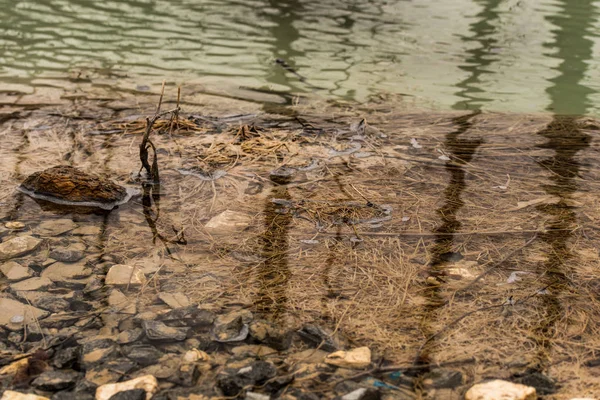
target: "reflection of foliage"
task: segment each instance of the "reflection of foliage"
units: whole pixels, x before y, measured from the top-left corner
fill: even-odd
[[[183,230],[178,230],[173,226],[172,228],[175,234],[175,238],[170,239],[158,232],[157,223],[160,217],[160,185],[153,185],[145,184],[143,187],[143,195],[142,200],[144,217],[153,234],[153,242],[154,244],[157,238],[162,241],[165,246],[169,243],[185,245],[187,244]]]

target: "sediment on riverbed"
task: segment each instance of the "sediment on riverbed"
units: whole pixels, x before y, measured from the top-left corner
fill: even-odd
[[[151,134],[160,170],[160,184],[150,184],[140,171],[139,146],[147,121],[155,111],[157,96],[80,101],[50,106],[5,105],[0,132],[3,138],[0,195],[2,282],[2,361],[14,368],[4,371],[3,387],[50,396],[94,396],[98,386],[150,375],[156,379],[155,398],[281,395],[291,398],[335,398],[365,388],[363,395],[403,398],[446,396],[458,399],[474,384],[493,377],[536,387],[538,394],[567,398],[596,394],[598,323],[598,178],[597,143],[599,123],[592,118],[459,112],[407,111],[407,106],[390,97],[362,105],[302,100],[288,106],[227,99],[195,93],[188,98],[184,87],[180,114],[158,120]],[[55,165],[70,165],[140,190],[138,196],[112,210],[88,213],[41,204],[14,189],[29,175]],[[333,360],[357,351],[359,363],[340,365]],[[165,110],[177,102],[166,90]]]

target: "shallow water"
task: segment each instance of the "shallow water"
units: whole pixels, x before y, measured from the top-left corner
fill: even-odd
[[[5,231],[3,239],[26,232],[46,239],[47,250],[14,259],[23,264],[45,265],[54,247],[84,245],[86,262],[102,280],[108,264],[123,263],[139,267],[152,282],[141,293],[137,287],[124,291],[139,309],[165,310],[166,306],[156,304],[156,294],[182,292],[193,302],[219,311],[236,304],[267,320],[294,329],[316,321],[380,352],[393,362],[408,364],[470,360],[469,384],[485,377],[536,371],[559,379],[564,386],[550,388],[563,397],[595,391],[594,369],[582,364],[594,361],[600,315],[597,303],[598,225],[598,121],[556,116],[472,113],[398,113],[388,101],[358,108],[300,105],[291,116],[279,115],[219,119],[217,112],[198,119],[197,132],[152,135],[159,154],[161,186],[142,185],[135,178],[140,164],[137,152],[140,135],[124,133],[137,106],[108,122],[71,118],[52,108],[3,124],[1,213],[4,220],[25,223],[22,233]],[[141,194],[110,212],[83,214],[70,209],[54,209],[12,189],[27,175],[46,166],[68,162],[90,172],[103,172],[121,183],[139,187]],[[71,293],[89,282],[85,279],[57,279],[49,290],[53,293]],[[354,148],[358,142],[370,157],[335,152],[331,149]],[[218,228],[213,221],[224,213],[239,225]],[[237,131],[241,121],[256,125],[259,129]],[[12,284],[1,281],[6,291]]]
[[[525,112],[553,111],[558,113],[599,114],[600,57],[598,53],[598,2],[590,0],[516,0],[392,1],[282,1],[254,0],[249,2],[227,1],[109,1],[100,3],[74,0],[13,1],[0,0],[0,91],[31,93],[36,88],[70,86],[80,81],[90,81],[100,87],[110,86],[124,90],[156,90],[156,85],[163,80],[186,84],[201,83],[209,89],[231,94],[240,86],[291,92],[313,92],[325,99],[361,100],[387,92],[405,94],[406,103],[445,109],[477,109]],[[306,81],[275,63],[278,57],[288,62]]]

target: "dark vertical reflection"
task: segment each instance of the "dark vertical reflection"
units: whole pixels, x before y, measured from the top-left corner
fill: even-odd
[[[269,319],[276,320],[282,316],[287,308],[288,301],[287,294],[288,283],[291,275],[287,258],[289,226],[292,220],[292,214],[279,202],[273,202],[274,198],[286,201],[292,199],[285,184],[289,183],[289,178],[283,179],[279,178],[267,199],[265,205],[265,231],[262,236],[262,254],[264,261],[260,264],[257,275],[259,288],[255,302],[256,310]]]
[[[474,42],[479,45],[475,48],[467,51],[468,56],[463,65],[458,67],[462,70],[468,72],[468,77],[464,80],[456,85],[460,90],[455,94],[464,99],[456,103],[453,108],[460,109],[476,110],[481,108],[484,103],[492,100],[481,96],[485,91],[477,86],[481,84],[481,76],[491,72],[485,68],[497,60],[497,56],[492,52],[498,43],[497,39],[493,36],[495,29],[493,22],[498,20],[498,13],[496,10],[501,0],[487,0],[477,2],[485,4],[483,10],[475,16],[476,22],[470,25],[470,31],[474,34],[471,36],[462,36],[461,39],[468,43]]]
[[[292,76],[286,76],[286,71],[282,68],[274,63],[274,59],[281,58],[294,67],[296,59],[300,59],[305,53],[293,49],[293,43],[300,39],[300,33],[294,24],[301,19],[302,5],[298,0],[269,0],[269,7],[278,11],[277,13],[264,13],[262,16],[273,24],[269,31],[270,36],[273,40],[273,65],[268,70],[266,81],[276,84],[287,86],[294,91],[302,91],[295,83],[297,79]]]
[[[563,60],[557,69],[561,73],[552,80],[553,84],[547,91],[552,102],[547,109],[566,111],[568,115],[555,115],[546,128],[537,133],[547,140],[540,148],[554,150],[554,155],[538,161],[541,166],[548,170],[550,183],[543,185],[545,192],[560,199],[557,203],[541,205],[536,207],[547,219],[544,232],[540,236],[541,240],[549,246],[547,257],[539,272],[543,277],[543,282],[550,288],[545,295],[541,296],[545,314],[535,329],[534,339],[537,345],[537,370],[542,371],[549,367],[551,346],[556,324],[564,314],[560,300],[560,296],[570,283],[570,264],[574,255],[569,247],[572,231],[578,224],[574,207],[569,205],[569,201],[578,188],[577,181],[580,165],[576,159],[577,153],[588,147],[590,143],[590,136],[577,127],[577,114],[586,114],[590,105],[587,95],[592,91],[580,83],[584,77],[588,62],[592,55],[593,42],[586,38],[595,20],[595,8],[591,0],[574,2],[565,0],[560,2],[562,8],[561,13],[549,18],[558,28],[555,32],[555,41],[547,46],[558,49],[555,56]]]
[[[454,238],[452,234],[460,231],[461,223],[457,217],[459,211],[464,205],[461,195],[466,187],[463,165],[470,162],[477,149],[481,144],[482,140],[468,140],[460,137],[472,127],[472,119],[481,112],[477,111],[470,114],[452,119],[452,121],[458,128],[446,135],[444,145],[451,158],[446,164],[446,169],[450,176],[450,181],[444,192],[445,203],[436,211],[443,222],[436,230],[435,244],[431,250],[432,254],[432,259],[429,265],[429,276],[433,278],[438,282],[431,282],[424,293],[429,302],[425,307],[421,328],[424,335],[427,339],[434,334],[433,324],[437,318],[437,310],[445,305],[445,301],[440,292],[444,274],[444,265],[448,262],[458,261],[463,256],[452,251],[454,244]],[[429,341],[423,348],[417,359],[418,363],[427,364],[432,362],[431,356],[433,341]]]
[[[142,196],[143,214],[148,225],[153,235],[153,244],[155,244],[158,238],[163,244],[168,255],[172,255],[173,251],[169,248],[168,244],[176,244],[185,245],[188,244],[182,231],[177,231],[174,226],[173,229],[174,237],[170,240],[166,233],[160,233],[157,224],[160,218],[160,202],[161,196],[160,192],[161,188],[161,184],[142,184]]]

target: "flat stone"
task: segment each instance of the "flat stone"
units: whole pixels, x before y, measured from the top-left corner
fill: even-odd
[[[118,346],[112,339],[96,339],[83,344],[81,352],[81,356],[80,360],[85,368],[104,362],[118,353]]]
[[[54,236],[58,236],[74,229],[78,226],[70,219],[55,219],[53,220],[47,220],[40,223],[37,227],[33,229],[34,233],[44,237]]]
[[[182,341],[186,339],[189,328],[180,328],[170,327],[159,321],[143,321],[142,326],[148,339],[158,341]]]
[[[38,376],[31,384],[35,388],[46,391],[57,391],[66,389],[75,385],[80,376],[78,372],[70,370],[64,371],[60,370],[54,371],[47,371]]]
[[[40,396],[33,394],[29,394],[31,393],[26,394],[10,390],[5,390],[0,400],[50,400],[48,397]]]
[[[29,278],[34,276],[34,271],[27,267],[21,265],[13,261],[9,261],[0,265],[0,270],[9,281],[14,282]]]
[[[38,320],[46,317],[50,314],[48,312],[29,305],[24,304],[18,301],[7,298],[0,298],[0,326],[4,327],[10,330],[18,330],[22,329],[24,324],[29,325],[33,324]]]
[[[56,262],[48,267],[42,271],[41,276],[43,278],[47,278],[54,282],[59,282],[68,281],[74,279],[80,279],[88,277],[92,274],[93,270],[80,263],[78,264],[72,264],[60,262]]]
[[[492,381],[474,385],[470,388],[465,395],[465,400],[536,400],[537,396],[535,388],[502,380],[494,380]]]
[[[124,331],[120,333],[117,337],[117,342],[120,344],[128,344],[137,342],[141,340],[144,336],[144,330],[140,328],[136,328]]]
[[[188,298],[185,294],[179,292],[177,293],[159,293],[158,298],[170,307],[174,309],[182,307],[186,307],[191,304]]]
[[[122,200],[127,196],[127,192],[125,188],[109,180],[94,174],[89,174],[70,166],[56,166],[33,174],[26,178],[21,185],[22,188],[39,196],[50,196],[54,198],[71,202],[88,202],[109,203]]]
[[[116,264],[111,267],[106,277],[105,282],[106,285],[124,286],[139,286],[145,283],[146,279],[142,271],[135,267],[130,265],[120,264]]]
[[[343,368],[360,369],[370,366],[371,361],[371,350],[367,347],[361,347],[346,351],[339,351],[329,354],[325,359],[325,363]]]
[[[208,327],[212,325],[216,318],[216,315],[210,310],[201,309],[194,305],[175,309],[168,312],[161,317],[162,322],[169,326],[182,327],[188,326],[189,327]]]
[[[21,291],[33,291],[44,290],[48,288],[53,285],[53,282],[49,279],[45,277],[33,277],[35,278],[30,278],[10,285],[11,290],[16,291],[14,292]]]
[[[137,309],[135,300],[130,299],[118,289],[113,289],[110,293],[108,299],[108,303],[115,312],[126,314],[137,314]]]
[[[70,309],[70,303],[66,300],[60,297],[45,294],[45,296],[36,296],[32,299],[30,299],[31,303],[36,307],[52,312],[56,313]]]
[[[261,345],[243,345],[241,346],[236,346],[231,350],[233,354],[239,357],[245,356],[258,357],[262,357],[278,353],[277,350],[267,346]]]
[[[149,345],[134,345],[123,349],[123,353],[130,359],[136,362],[142,366],[147,366],[152,365],[157,363],[158,361],[164,354],[153,346]]]
[[[96,400],[108,400],[117,393],[135,389],[143,389],[146,393],[146,399],[148,400],[158,391],[158,381],[153,375],[146,375],[134,379],[122,382],[103,385],[98,387],[96,391]]]
[[[57,261],[69,263],[75,262],[80,260],[84,258],[85,254],[85,246],[81,249],[82,246],[76,245],[72,245],[67,247],[61,247],[55,248],[50,251],[49,256]]]
[[[96,236],[100,235],[102,231],[100,227],[88,225],[89,226],[82,226],[72,230],[71,234],[81,236]]]
[[[120,380],[125,375],[131,371],[137,366],[134,362],[126,358],[121,357],[95,366],[86,371],[85,379],[90,382],[98,386],[103,385]]]
[[[0,243],[0,260],[7,260],[12,258],[21,256],[29,253],[38,248],[42,241],[42,240],[35,238],[31,236],[19,236]]]
[[[120,392],[119,392],[110,397],[110,400],[145,400],[146,398],[146,391],[143,389],[130,389],[132,390],[128,390]]]
[[[205,228],[210,234],[227,234],[236,233],[245,229],[249,226],[252,221],[252,217],[246,214],[229,210],[227,210],[212,218],[206,223]]]
[[[264,361],[255,361],[239,369],[233,374],[220,375],[217,379],[217,384],[226,396],[235,396],[241,392],[247,385],[262,385],[268,380],[276,376],[277,372],[277,368],[272,363]]]

